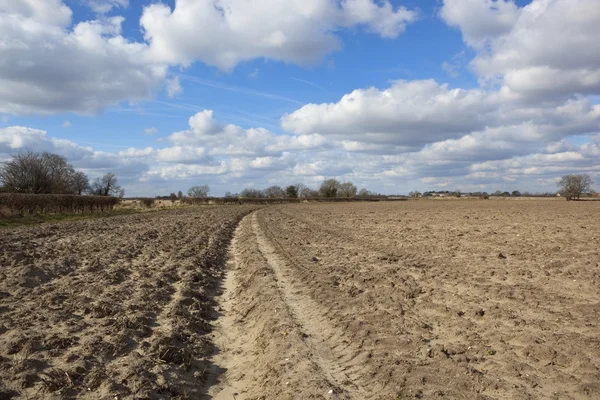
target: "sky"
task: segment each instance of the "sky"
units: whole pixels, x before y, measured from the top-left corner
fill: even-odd
[[[323,180],[333,177],[382,194],[403,194],[413,190],[508,191],[555,191],[557,179],[568,173],[588,173],[600,185],[600,9],[595,0],[65,0],[0,0],[0,161],[20,151],[47,151],[61,155],[92,178],[114,171],[128,196],[158,196],[206,183],[214,196],[254,188],[302,183],[316,189]]]

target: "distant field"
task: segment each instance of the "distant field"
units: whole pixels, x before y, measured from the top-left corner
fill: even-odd
[[[0,398],[145,398],[290,399],[294,398],[379,399],[430,398],[505,399],[539,398],[600,399],[600,203],[540,200],[518,201],[419,201],[364,203],[313,203],[266,206],[195,207],[38,226],[3,229],[0,242]]]

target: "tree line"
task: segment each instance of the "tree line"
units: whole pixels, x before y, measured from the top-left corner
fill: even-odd
[[[247,188],[238,193],[226,192],[225,198],[275,199],[296,198],[344,198],[376,196],[376,194],[366,189],[361,189],[359,192],[357,188],[352,182],[341,182],[335,179],[327,179],[321,183],[319,189],[313,189],[303,184],[299,184],[289,185],[285,187],[274,185],[263,189]],[[192,187],[188,191],[188,196],[194,198],[208,197],[210,193],[210,187],[206,185]],[[181,190],[178,194],[171,193],[170,198],[174,200],[183,198]]]
[[[88,177],[82,171],[78,171],[62,156],[46,152],[22,152],[12,156],[12,159],[0,165],[0,192],[28,194],[66,194],[79,195],[86,194],[98,196],[111,196],[123,198],[125,191],[118,183],[114,173],[108,173],[90,182]]]

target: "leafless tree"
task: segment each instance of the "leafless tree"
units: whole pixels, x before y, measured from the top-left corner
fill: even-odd
[[[188,196],[190,197],[197,198],[201,198],[208,197],[208,196],[210,192],[210,187],[207,185],[201,185],[199,186],[195,186],[191,187],[188,191]]]
[[[74,192],[80,195],[88,190],[90,186],[89,183],[88,177],[82,172],[80,171],[76,171],[72,177],[72,181],[71,184]]]
[[[560,189],[561,195],[565,197],[568,201],[574,199],[579,199],[582,194],[591,190],[592,181],[590,176],[587,174],[582,174],[578,175],[570,174],[562,177],[557,184]]]
[[[240,193],[240,197],[245,198],[264,198],[265,196],[264,192],[262,190],[250,188],[246,188]]]
[[[340,186],[340,182],[335,179],[329,179],[322,182],[322,183],[319,190],[319,194],[323,197],[329,198],[334,197],[336,197]]]
[[[357,192],[357,188],[353,183],[349,182],[346,182],[339,185],[338,190],[337,196],[340,197],[350,198],[355,196]]]
[[[265,189],[264,188],[264,193],[267,198],[285,198],[285,196],[286,192],[279,186],[272,186]]]
[[[299,186],[299,190],[298,190],[300,199],[301,198],[315,198],[319,196],[319,192],[316,190],[312,189],[309,187],[301,184],[301,186]]]
[[[78,184],[82,178],[83,173],[75,171],[74,167],[68,163],[65,157],[59,155],[48,153],[23,152],[12,156],[12,160],[4,163],[0,168],[0,181],[4,187],[4,191],[16,193],[51,194],[66,194],[79,193]]]
[[[92,184],[90,188],[90,194],[102,196],[113,196],[121,198],[124,196],[124,189],[118,185],[117,179],[114,173],[108,173],[103,176],[97,178]]]
[[[367,189],[366,188],[362,188],[358,193],[358,196],[361,197],[366,197],[374,195]]]

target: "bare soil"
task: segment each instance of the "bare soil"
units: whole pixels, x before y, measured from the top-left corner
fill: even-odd
[[[221,351],[213,360],[224,372],[209,393],[221,399],[300,399],[317,398],[388,399],[421,398],[508,399],[600,399],[600,217],[600,204],[547,201],[473,201],[447,202],[416,201],[397,203],[310,204],[279,206],[258,211],[244,219],[236,235],[227,286],[229,292],[222,301],[227,317],[217,321],[213,340]]]
[[[0,398],[31,398],[136,399],[198,398],[206,394],[206,373],[211,367],[208,357],[214,352],[206,335],[211,329],[210,322],[214,317],[214,296],[219,290],[229,242],[240,219],[253,209],[246,207],[223,207],[219,208],[195,208],[2,230],[0,236]]]
[[[419,398],[512,399],[600,399],[600,202],[470,200],[466,201],[416,201],[384,203],[289,204],[258,209],[234,206],[192,208],[0,231],[0,398],[169,399],[394,399]]]

